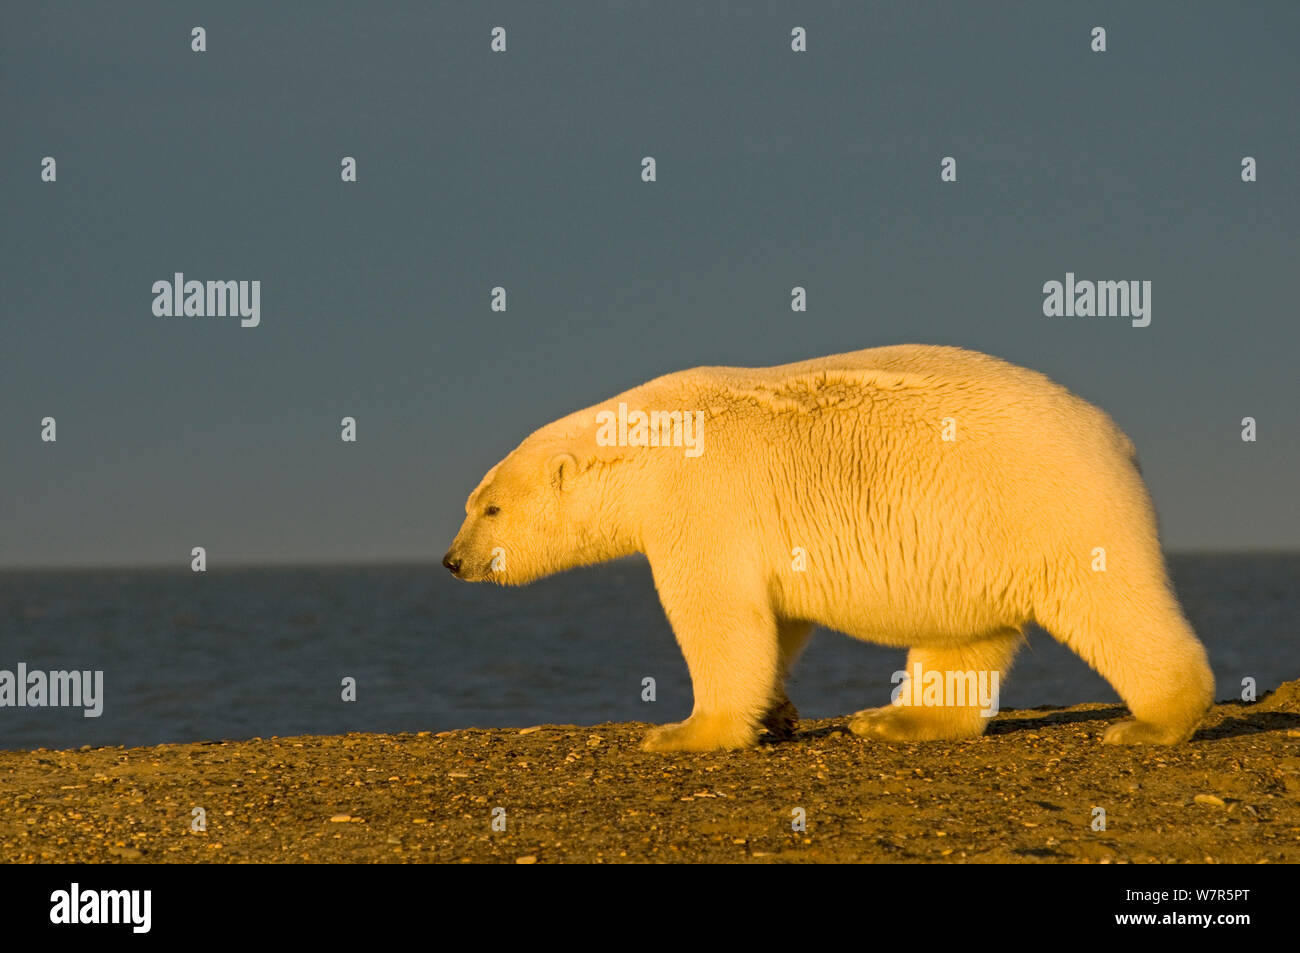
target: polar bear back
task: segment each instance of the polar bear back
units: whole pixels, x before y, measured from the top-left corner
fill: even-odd
[[[702,550],[678,560],[726,559],[763,574],[787,614],[825,619],[829,610],[845,616],[829,623],[849,631],[871,628],[878,632],[969,631],[1033,617],[1044,598],[1093,583],[1091,562],[1100,547],[1112,563],[1147,576],[1162,569],[1153,510],[1136,466],[1133,444],[1105,413],[1040,374],[976,352],[950,347],[903,345],[859,351],[768,368],[701,367],[656,379],[605,403],[668,409],[700,407],[706,414],[705,452],[697,461],[658,451],[646,456],[651,468],[627,491],[654,499],[644,536]],[[807,566],[800,574],[791,571],[792,555],[802,552]]]

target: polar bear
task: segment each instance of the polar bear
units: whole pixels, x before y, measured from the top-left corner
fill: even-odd
[[[907,672],[1007,674],[1027,623],[1039,623],[1109,680],[1135,717],[1108,726],[1105,742],[1173,744],[1189,739],[1212,702],[1214,682],[1204,649],[1184,617],[1165,570],[1154,511],[1129,439],[1105,413],[1038,373],[978,352],[952,347],[899,344],[767,368],[701,367],[663,376],[540,428],[488,472],[466,501],[466,517],[442,563],[459,579],[519,585],[564,570],[642,552],[691,675],[695,708],[684,722],[651,729],[643,746],[650,750],[708,750],[751,746],[762,728],[788,731],[795,716],[782,683],[815,624],[909,651]],[[853,715],[849,729],[862,736],[897,742],[968,738],[982,734],[991,712],[971,697],[937,695],[930,705],[887,705]]]

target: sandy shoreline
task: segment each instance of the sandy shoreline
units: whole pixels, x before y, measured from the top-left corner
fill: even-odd
[[[624,862],[628,861],[795,862],[1300,862],[1300,680],[1249,704],[1220,703],[1191,743],[1175,748],[1119,748],[1100,745],[1101,732],[1123,709],[1105,704],[1002,712],[979,741],[914,745],[869,744],[847,733],[847,718],[801,721],[795,739],[742,752],[664,756],[638,750],[646,725],[633,723],[388,735],[369,734],[60,751],[0,752],[0,862]],[[195,806],[206,812],[206,832],[190,830]],[[492,830],[494,808],[504,808],[505,831]],[[1095,807],[1105,809],[1106,830],[1093,830]],[[791,830],[799,808],[806,816],[806,831]]]

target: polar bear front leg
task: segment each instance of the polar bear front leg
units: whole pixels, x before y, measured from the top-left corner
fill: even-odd
[[[650,729],[642,746],[648,751],[702,751],[753,747],[765,716],[779,708],[785,694],[779,685],[780,656],[777,622],[762,598],[746,598],[732,580],[719,580],[716,587],[679,578],[664,579],[656,572],[656,584],[690,672],[695,701],[691,716],[683,722]]]
[[[775,740],[787,740],[794,735],[799,716],[796,708],[785,693],[784,684],[795,661],[807,642],[813,627],[810,622],[783,620],[778,621],[779,660],[780,668],[775,699],[761,721],[762,728]]]

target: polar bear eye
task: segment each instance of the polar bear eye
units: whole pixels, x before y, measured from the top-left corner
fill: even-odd
[[[500,511],[499,507],[495,505],[490,505],[484,510],[484,515],[489,517],[497,515]]]

